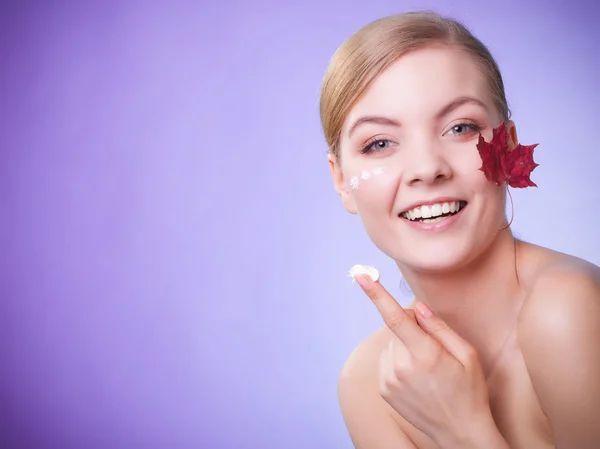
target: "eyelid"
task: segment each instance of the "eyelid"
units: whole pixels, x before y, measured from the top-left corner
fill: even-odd
[[[390,136],[384,135],[375,135],[365,140],[360,146],[363,147],[374,142],[381,140],[386,140],[395,141],[393,140],[395,139]]]

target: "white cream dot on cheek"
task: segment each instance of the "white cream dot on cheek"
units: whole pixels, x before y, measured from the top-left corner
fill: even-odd
[[[391,168],[385,167],[385,170],[368,170],[371,176],[366,181],[359,176],[363,172],[354,173],[360,185],[359,189],[349,192],[353,199],[356,212],[363,220],[363,225],[367,221],[374,219],[382,224],[385,221],[383,217],[388,216],[393,211],[398,191],[398,174]]]
[[[382,175],[383,171],[383,167],[378,167],[370,171],[363,170],[360,175],[361,176],[356,175],[351,177],[350,180],[349,185],[352,191],[357,191],[359,188],[360,180],[366,181],[370,179],[374,176]]]

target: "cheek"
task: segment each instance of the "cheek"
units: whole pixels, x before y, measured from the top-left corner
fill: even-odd
[[[464,173],[481,174],[483,177],[483,173],[480,169],[482,165],[482,160],[475,144],[466,147],[458,148],[452,152],[452,161],[455,168],[457,168]]]
[[[504,216],[506,205],[506,200],[504,192],[505,188],[487,180],[484,173],[478,168],[465,175],[468,183],[472,192],[481,204],[480,208],[481,220],[495,222],[500,217]]]
[[[476,147],[471,148],[460,148],[459,151],[452,152],[452,157],[449,161],[453,174],[461,180],[461,183],[466,181],[471,190],[476,191],[486,191],[494,185],[486,179],[484,172],[480,169],[482,166],[482,160]]]
[[[365,214],[378,213],[385,211],[389,211],[393,204],[398,184],[397,178],[392,171],[383,167],[375,167],[371,169],[357,171],[350,175],[348,188],[355,201],[359,215]]]

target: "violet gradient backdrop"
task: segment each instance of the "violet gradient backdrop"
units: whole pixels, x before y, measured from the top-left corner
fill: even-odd
[[[395,266],[372,246],[356,217],[345,214],[330,183],[317,107],[320,81],[330,56],[348,34],[377,17],[407,10],[430,8],[462,19],[489,46],[503,70],[508,96],[523,143],[540,143],[535,156],[540,165],[533,175],[540,188],[515,191],[515,231],[523,238],[600,263],[598,237],[598,139],[600,59],[599,5],[589,2],[451,1],[325,1],[279,2],[2,2],[0,9],[1,266],[0,270],[1,448],[281,448],[351,448],[336,402],[337,373],[353,347],[382,323],[372,305],[345,276],[353,263],[372,263],[381,268],[383,282],[406,304]]]

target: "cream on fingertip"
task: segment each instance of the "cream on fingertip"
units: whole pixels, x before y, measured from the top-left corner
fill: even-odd
[[[353,284],[355,281],[355,277],[358,275],[368,275],[372,280],[374,282],[378,281],[380,276],[378,270],[372,266],[356,264],[349,271],[349,275],[353,280]]]

